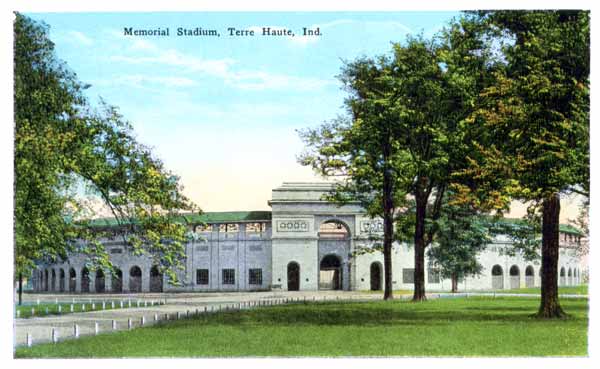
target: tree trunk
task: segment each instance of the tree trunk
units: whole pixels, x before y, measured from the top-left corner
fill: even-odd
[[[427,197],[417,191],[417,196],[415,196],[416,206],[416,218],[414,240],[414,288],[413,301],[422,301],[426,300],[425,291],[425,285],[424,270],[425,264],[424,260],[425,250],[425,222],[427,201]]]
[[[452,284],[451,291],[453,293],[457,293],[458,291],[458,278],[456,274],[452,274],[451,279],[451,286]]]
[[[19,273],[18,280],[18,304],[19,306],[22,305],[22,279],[23,281],[22,273]]]
[[[542,240],[542,269],[541,292],[541,304],[537,316],[541,318],[560,318],[566,315],[560,306],[558,299],[558,269],[559,247],[559,227],[560,205],[560,199],[558,194],[554,194],[543,201]]]
[[[384,300],[388,300],[393,299],[392,270],[392,253],[393,231],[393,198],[391,172],[390,174],[388,169],[384,173],[383,193],[384,223],[384,240],[383,244],[384,262]]]

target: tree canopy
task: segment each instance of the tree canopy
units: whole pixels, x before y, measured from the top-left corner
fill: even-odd
[[[65,260],[71,252],[87,253],[89,266],[93,269],[98,267],[111,268],[110,261],[100,239],[108,234],[88,221],[96,216],[100,206],[107,207],[121,225],[120,236],[137,254],[145,253],[151,256],[174,284],[178,282],[176,270],[182,267],[186,226],[175,222],[175,217],[181,210],[194,210],[194,205],[184,196],[177,176],[165,169],[161,161],[152,154],[151,150],[137,141],[131,125],[120,116],[117,109],[103,102],[96,108],[92,107],[83,93],[88,86],[80,82],[75,74],[55,55],[54,45],[48,36],[48,26],[16,12],[14,26],[15,185],[15,267],[17,274],[28,275],[37,262]]]

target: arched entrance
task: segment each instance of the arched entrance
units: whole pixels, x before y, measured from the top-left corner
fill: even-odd
[[[76,290],[76,272],[74,268],[70,268],[69,275],[69,292],[75,292]]]
[[[162,273],[159,272],[158,266],[154,265],[150,270],[150,284],[149,288],[150,292],[163,292],[163,277]]]
[[[298,263],[292,261],[292,262],[288,263],[287,268],[287,287],[288,291],[299,291],[300,287],[300,267]]]
[[[504,288],[503,271],[501,266],[499,265],[494,265],[491,272],[492,276],[492,289],[496,290],[498,289],[502,289]]]
[[[534,270],[533,266],[529,265],[525,270],[525,281],[526,287],[534,287]]]
[[[44,290],[47,291],[49,290],[49,282],[48,284],[49,274],[47,269],[45,270],[44,283]]]
[[[101,293],[105,292],[105,275],[102,269],[98,269],[96,272],[95,283],[95,289],[97,293]]]
[[[141,292],[142,290],[142,272],[139,266],[134,266],[130,269],[129,290],[131,292]]]
[[[378,291],[382,289],[382,270],[381,263],[377,262],[372,262],[370,268],[370,289],[373,291]]]
[[[519,289],[520,287],[520,271],[517,265],[512,265],[509,271],[510,275],[510,288],[513,289]]]
[[[573,285],[572,273],[572,269],[570,267],[568,270],[568,285]]]
[[[319,289],[324,290],[342,290],[342,271],[340,258],[336,255],[331,254],[326,256],[322,259],[320,263],[319,278]]]
[[[330,290],[346,290],[350,289],[350,267],[349,269],[350,262],[349,258],[350,250],[350,232],[349,228],[345,223],[338,219],[331,219],[321,222],[318,233],[319,265],[319,289]]]
[[[59,272],[59,292],[64,292],[65,290],[65,273],[64,269],[61,268]]]
[[[89,287],[90,283],[90,279],[88,267],[84,267],[81,272],[81,292],[84,293],[89,293],[90,291]]]
[[[559,284],[560,286],[564,286],[566,284],[565,269],[564,267],[561,267],[560,272],[560,279]]]
[[[122,293],[123,283],[123,274],[121,270],[117,268],[112,276],[111,284],[112,292],[118,293]]]
[[[56,273],[55,269],[52,269],[51,272],[51,291],[55,292],[56,290]]]

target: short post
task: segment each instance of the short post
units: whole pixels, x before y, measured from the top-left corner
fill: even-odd
[[[40,301],[38,297],[37,301],[37,305],[40,305]]]
[[[111,308],[114,309],[115,309],[115,302],[113,301],[111,301]]]
[[[33,342],[32,337],[30,333],[27,333],[26,340],[27,347],[31,347]]]
[[[137,306],[139,309],[140,305],[140,300],[137,300]]]
[[[158,315],[156,312],[154,315],[154,321],[158,321]]]
[[[58,341],[58,330],[56,328],[52,328],[52,332],[51,333],[52,337],[52,341],[53,343],[57,343]]]
[[[58,298],[55,298],[55,304],[58,305]]]
[[[32,308],[31,311],[31,316],[34,316],[35,314],[35,308]]]
[[[60,305],[58,305],[58,313],[61,314],[62,312],[62,306]]]
[[[95,335],[98,335],[99,333],[99,324],[100,323],[96,322],[94,324],[94,331]]]
[[[74,306],[72,303],[70,306],[70,312],[73,313],[74,311]]]
[[[128,307],[131,308],[131,301],[129,298],[128,303]]]
[[[117,322],[116,320],[112,320],[111,324],[112,330],[117,330]]]
[[[48,307],[46,307],[45,310],[45,314],[48,315]]]
[[[102,310],[105,310],[106,308],[106,304],[104,300],[102,303]]]
[[[144,307],[147,307],[147,300],[144,300]]]
[[[85,311],[86,307],[85,303],[82,303],[82,305],[81,310],[84,311]]]
[[[72,298],[72,304],[75,304],[75,298]]]
[[[17,309],[16,313],[16,317],[19,318],[20,318],[20,310]]]
[[[120,308],[123,308],[124,306],[123,301],[120,301]]]
[[[93,310],[95,310],[95,303],[92,303],[91,308]]]
[[[131,318],[128,318],[128,329],[132,329],[132,322]]]
[[[79,338],[80,333],[79,330],[79,326],[76,324],[74,324],[74,338]]]
[[[145,324],[145,316],[142,316],[140,322],[141,326],[144,326]]]

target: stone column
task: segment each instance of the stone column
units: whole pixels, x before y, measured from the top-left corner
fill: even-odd
[[[89,289],[90,293],[94,293],[96,292],[95,287],[95,282],[96,272],[89,271],[89,278],[90,280],[89,285]]]
[[[112,292],[112,283],[113,275],[107,270],[105,271],[103,270],[105,274],[105,292]]]
[[[78,269],[77,267],[73,266],[74,269],[76,274],[75,282],[75,292],[77,293],[81,293],[81,289],[82,273],[82,269]]]
[[[128,293],[129,291],[129,276],[130,278],[129,271],[130,267],[128,266],[124,266],[122,270],[122,292],[124,293]]]
[[[150,290],[150,271],[152,266],[150,262],[141,267],[142,271],[141,282],[141,292],[149,292]]]

